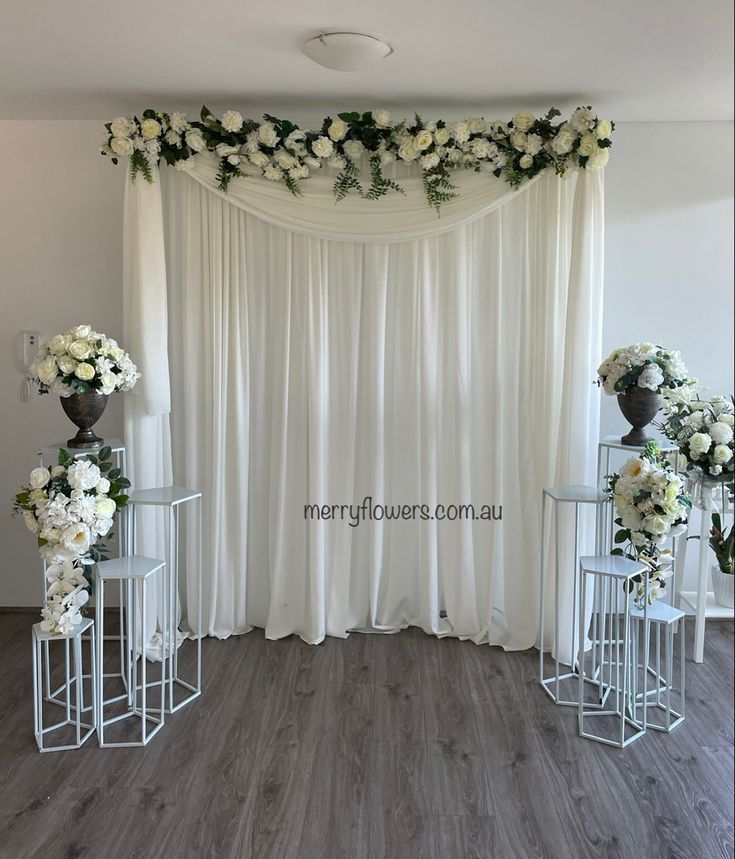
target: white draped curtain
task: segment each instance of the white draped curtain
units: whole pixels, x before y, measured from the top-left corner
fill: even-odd
[[[214,165],[202,158],[187,172],[167,171],[163,187],[138,181],[127,190],[127,257],[126,333],[145,378],[156,377],[158,390],[130,396],[126,426],[135,486],[153,485],[172,472],[176,482],[205,491],[203,630],[193,631],[222,637],[260,626],[271,639],[295,633],[311,644],[355,630],[393,631],[414,624],[435,635],[452,635],[515,649],[533,646],[537,640],[540,492],[544,485],[593,480],[599,406],[591,375],[599,362],[602,293],[603,177],[595,170],[560,178],[547,172],[516,191],[489,174],[460,173],[461,195],[437,216],[424,203],[419,179],[401,178],[407,193],[373,202],[350,198],[335,205],[328,176],[310,179],[300,200],[261,178],[235,179],[226,196],[217,190]],[[304,519],[304,505],[360,505],[367,496],[377,505],[465,505],[502,507],[502,521],[365,521]],[[164,395],[170,368],[171,449],[168,445],[168,403]]]

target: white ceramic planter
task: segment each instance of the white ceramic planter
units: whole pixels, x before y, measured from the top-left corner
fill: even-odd
[[[729,608],[735,608],[735,575],[726,574],[721,571],[718,564],[713,564],[711,570],[712,581],[715,600],[719,605]]]

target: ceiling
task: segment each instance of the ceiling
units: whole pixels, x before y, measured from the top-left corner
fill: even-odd
[[[122,4],[101,0],[0,0],[0,119],[98,119],[145,108],[197,110],[204,102],[213,109],[231,107],[255,115],[266,109],[306,122],[338,110],[383,106],[409,112],[480,113],[489,118],[504,116],[521,108],[540,109],[555,105],[565,110],[587,102],[608,118],[623,121],[733,120],[733,0],[556,0],[547,3],[540,0],[371,0],[364,2],[329,0],[277,0],[273,2],[168,0],[127,0]],[[319,30],[361,30],[382,37],[395,48],[394,56],[359,72],[335,72],[316,65],[300,53],[300,42]]]

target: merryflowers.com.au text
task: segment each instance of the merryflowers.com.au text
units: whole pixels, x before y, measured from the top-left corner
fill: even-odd
[[[490,504],[475,505],[471,503],[465,504],[386,504],[374,503],[372,497],[368,496],[359,504],[304,504],[304,518],[308,521],[338,521],[345,522],[354,528],[364,522],[387,521],[482,521],[489,522],[502,521],[502,505]]]

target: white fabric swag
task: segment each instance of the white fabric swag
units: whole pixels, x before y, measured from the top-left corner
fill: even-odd
[[[338,204],[327,198],[328,177],[309,179],[302,200],[260,177],[234,180],[226,196],[218,191],[211,164],[199,162],[187,172],[166,171],[160,228],[161,185],[135,181],[126,197],[127,234],[140,238],[126,243],[126,334],[143,374],[164,388],[170,365],[172,454],[174,482],[204,490],[204,629],[194,631],[223,637],[259,626],[273,639],[295,633],[311,644],[353,630],[397,630],[414,624],[436,635],[454,635],[515,649],[535,645],[538,627],[540,489],[546,485],[594,480],[599,398],[590,378],[600,359],[603,219],[603,174],[587,170],[561,178],[545,173],[516,192],[490,174],[459,173],[462,194],[436,217],[412,180],[400,180],[408,192],[373,202],[349,198]],[[502,504],[502,521],[364,521],[311,521],[304,518],[305,504],[360,504],[369,495],[375,504]],[[166,398],[145,387],[128,398],[127,441],[133,453],[133,485],[152,486],[169,469]],[[135,332],[156,332],[144,348],[134,352]],[[572,642],[562,640],[567,659]]]

